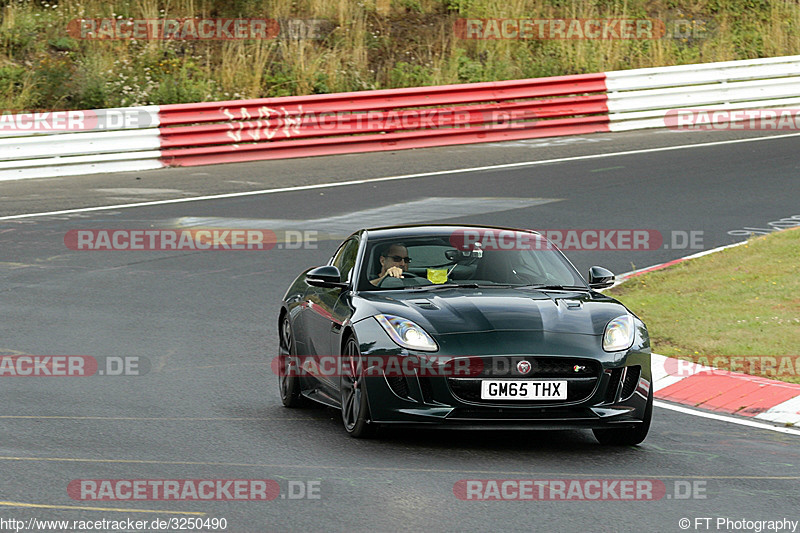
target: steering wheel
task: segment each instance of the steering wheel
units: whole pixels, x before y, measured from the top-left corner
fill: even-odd
[[[415,279],[413,278],[424,279],[422,277],[411,272],[405,271],[402,274],[402,278]],[[388,279],[400,279],[392,277],[394,276],[390,276],[386,275],[376,286],[381,287],[384,282]]]

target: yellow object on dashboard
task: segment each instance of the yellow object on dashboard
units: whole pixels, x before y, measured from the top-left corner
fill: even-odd
[[[427,271],[427,279],[435,284],[442,284],[447,282],[447,269],[432,269],[428,268]]]

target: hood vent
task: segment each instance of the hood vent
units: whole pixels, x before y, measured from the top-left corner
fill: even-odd
[[[425,299],[418,299],[414,300],[409,300],[409,303],[413,304],[423,309],[430,310],[438,310],[439,308],[429,300]]]

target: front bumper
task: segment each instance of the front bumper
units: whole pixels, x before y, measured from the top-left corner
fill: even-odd
[[[603,372],[593,392],[587,399],[573,403],[565,402],[526,402],[522,405],[492,403],[467,402],[455,396],[448,385],[447,378],[403,378],[409,383],[408,395],[402,397],[386,377],[371,377],[366,380],[372,422],[381,425],[403,425],[460,429],[486,428],[503,429],[548,429],[634,427],[643,421],[651,381],[649,354],[641,354],[641,357],[629,357],[630,364]],[[625,373],[636,378],[633,392],[628,396],[622,396],[626,380],[615,381],[614,374],[621,376]],[[419,381],[428,381],[428,385],[418,386]]]
[[[479,357],[490,361],[494,357],[527,359],[533,363],[534,370],[525,378],[512,372],[505,375],[459,377],[420,375],[391,376],[379,375],[365,378],[372,423],[389,426],[395,425],[460,429],[549,429],[635,427],[642,423],[652,382],[650,347],[647,338],[638,338],[633,347],[624,352],[604,352],[583,335],[572,347],[559,353],[523,353],[481,354],[472,356],[454,355],[449,357]],[[495,379],[567,380],[567,400],[480,400],[480,379]],[[384,344],[379,341],[361,345],[362,355],[395,353],[399,357],[426,357],[421,353],[410,353],[389,343]],[[361,330],[359,338],[380,339],[379,332]],[[565,374],[574,366],[587,367],[585,372],[573,375]],[[370,320],[359,324],[371,329]]]

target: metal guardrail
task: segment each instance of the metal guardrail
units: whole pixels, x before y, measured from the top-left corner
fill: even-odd
[[[159,111],[157,106],[97,110],[31,113],[0,116],[0,180],[61,176],[162,168],[160,144]]]
[[[77,113],[75,127],[51,128],[52,116],[0,116],[0,180],[158,168],[401,149],[664,127],[666,114],[677,109],[738,109],[797,106],[800,102],[800,55],[761,59],[619,71],[603,73],[483,83],[248,100],[70,112]]]
[[[770,58],[606,72],[606,81],[611,132],[666,126],[664,119],[667,112],[681,108],[726,110],[783,107],[790,107],[800,105],[800,55]]]
[[[584,75],[510,81],[279,98],[233,102],[162,106],[161,115],[164,162],[173,166],[190,166],[235,161],[246,161],[402,149],[608,131],[604,74]],[[184,127],[187,122],[204,123]]]

